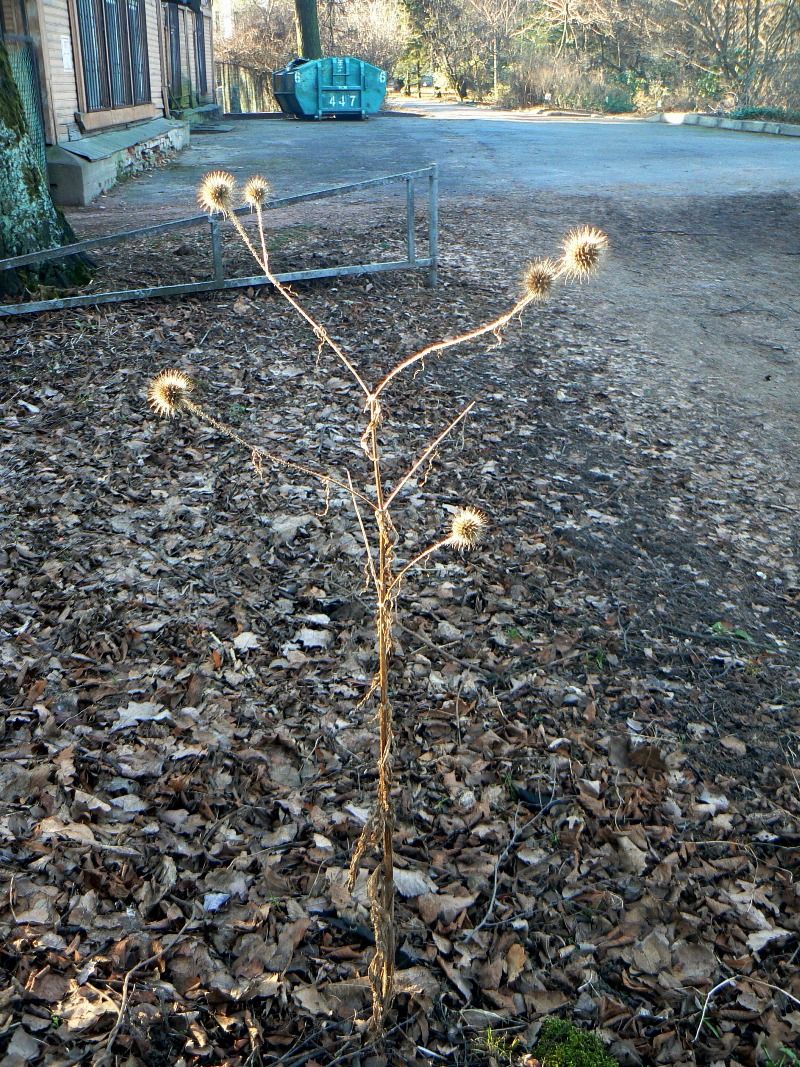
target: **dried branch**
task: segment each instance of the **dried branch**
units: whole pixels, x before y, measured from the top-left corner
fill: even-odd
[[[366,425],[358,438],[370,468],[374,500],[355,488],[350,470],[338,477],[259,448],[191,399],[192,381],[180,371],[163,371],[151,384],[147,397],[157,414],[170,416],[183,408],[250,452],[254,468],[260,474],[265,461],[300,472],[349,493],[366,553],[366,572],[375,589],[375,632],[377,648],[377,672],[366,699],[377,693],[377,719],[379,727],[378,784],[375,805],[352,854],[349,881],[353,884],[366,848],[375,848],[380,857],[367,882],[375,949],[368,971],[372,992],[372,1025],[381,1033],[394,995],[395,945],[392,774],[393,727],[390,694],[391,639],[399,591],[408,572],[444,546],[466,552],[478,546],[488,526],[488,518],[472,505],[455,509],[448,532],[398,569],[394,557],[396,533],[389,509],[397,496],[458,425],[462,424],[477,401],[470,401],[421,452],[388,494],[383,481],[379,428],[383,415],[379,394],[404,370],[422,362],[428,354],[439,353],[492,333],[500,343],[502,329],[532,303],[546,299],[556,278],[582,278],[594,270],[607,239],[598,231],[585,228],[566,235],[560,261],[540,260],[530,265],[524,279],[525,293],[509,311],[485,324],[455,338],[431,344],[397,363],[372,390],[341,348],[286,287],[279,282],[270,269],[262,209],[270,186],[256,175],[243,188],[244,201],[256,212],[260,253],[234,211],[232,199],[236,180],[226,172],[214,172],[202,180],[198,197],[205,210],[228,217],[244,245],[285,300],[313,330],[321,345],[329,346],[367,398],[364,407]],[[516,828],[511,841],[496,863],[492,901],[477,932],[487,923],[496,899],[499,871],[518,837]],[[367,507],[375,524],[372,541],[360,505]]]

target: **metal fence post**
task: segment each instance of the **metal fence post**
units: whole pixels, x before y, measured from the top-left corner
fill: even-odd
[[[224,275],[222,259],[220,228],[218,219],[214,217],[209,217],[214,281],[218,283],[221,288],[224,281]]]
[[[416,261],[415,222],[415,182],[414,178],[407,178],[406,183],[407,230],[407,257],[409,264],[413,265]]]
[[[429,180],[429,207],[428,216],[429,256],[430,262],[427,281],[428,287],[436,287],[438,280],[438,169],[437,164],[433,164],[430,169]]]

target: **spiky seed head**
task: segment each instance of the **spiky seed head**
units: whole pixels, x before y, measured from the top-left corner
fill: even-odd
[[[603,253],[608,248],[608,238],[606,234],[594,227],[582,227],[567,233],[563,243],[563,265],[567,274],[580,280],[584,279],[596,269]]]
[[[263,205],[270,194],[271,190],[270,186],[266,179],[259,175],[254,175],[246,183],[243,190],[243,198],[246,204],[253,208]]]
[[[534,300],[543,302],[549,297],[553,282],[557,274],[558,266],[552,259],[540,259],[530,263],[526,270],[523,280],[526,291]]]
[[[169,418],[175,415],[182,401],[193,389],[193,384],[190,378],[180,370],[168,369],[160,372],[150,383],[147,394],[148,402],[155,413],[160,416]]]
[[[463,550],[471,550],[477,547],[483,538],[488,522],[486,515],[474,507],[468,506],[458,509],[451,521],[451,530],[447,541],[451,546]]]
[[[206,174],[202,179],[198,187],[197,196],[200,207],[210,215],[219,214],[227,216],[232,208],[232,198],[236,183],[234,176],[228,172],[222,171],[214,171]]]

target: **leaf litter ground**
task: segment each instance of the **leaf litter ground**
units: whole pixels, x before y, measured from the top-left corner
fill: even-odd
[[[558,1012],[598,1031],[622,1064],[754,1064],[800,1041],[798,657],[797,482],[777,437],[690,366],[665,365],[635,283],[657,239],[678,284],[704,268],[698,253],[666,232],[675,219],[655,216],[634,251],[595,286],[567,292],[508,332],[508,341],[447,358],[393,391],[384,436],[395,473],[465,401],[480,393],[476,416],[407,497],[398,552],[411,555],[443,528],[447,506],[473,502],[492,516],[493,538],[473,558],[439,558],[408,585],[395,639],[399,991],[394,1029],[382,1045],[364,1031],[370,937],[363,872],[352,899],[344,883],[349,854],[371,804],[375,739],[370,708],[359,708],[374,662],[362,553],[345,501],[334,494],[326,511],[315,485],[256,480],[244,454],[190,423],[158,423],[145,409],[143,391],[155,370],[177,365],[203,381],[203,401],[247,436],[326,466],[344,462],[365,481],[350,428],[361,414],[356,396],[270,293],[246,293],[69,312],[3,324],[2,696],[6,707],[0,777],[2,1064],[242,1065],[482,1063],[487,1027],[530,1049],[542,1017]],[[302,295],[361,364],[374,370],[424,342],[503,311],[529,236],[519,232],[520,204],[485,204],[445,214],[443,284],[433,292],[404,275],[309,286]],[[312,215],[276,234],[276,263],[328,264],[367,245],[393,254],[393,232],[366,210],[351,214],[343,236]],[[618,244],[630,221],[624,206],[600,205],[594,216]],[[540,252],[571,216],[564,205],[543,215]],[[120,281],[138,276],[146,250],[107,267]],[[188,274],[200,267],[200,239],[180,245]],[[730,978],[711,1000],[695,1041],[707,993]],[[167,271],[163,248],[147,269]]]

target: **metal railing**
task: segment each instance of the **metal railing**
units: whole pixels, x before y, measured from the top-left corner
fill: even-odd
[[[60,298],[0,305],[0,317],[126,301],[248,287],[271,284],[262,274],[243,277],[226,277],[222,253],[221,228],[225,221],[203,214],[90,239],[72,244],[0,260],[0,272],[64,259],[98,248],[138,238],[152,236],[204,224],[209,227],[212,278],[206,280],[115,291],[97,292]],[[404,183],[406,216],[405,259],[362,263],[325,268],[299,270],[276,274],[280,282],[301,281],[403,270],[426,270],[428,286],[436,286],[438,265],[438,167],[434,164],[429,167],[271,200],[263,206],[269,210],[393,184]],[[417,254],[415,216],[416,186],[418,182],[427,182],[427,256]],[[248,215],[250,208],[244,207],[236,210],[237,215]]]

